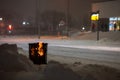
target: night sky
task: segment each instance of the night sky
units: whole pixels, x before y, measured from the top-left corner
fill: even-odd
[[[32,17],[33,19],[35,18],[36,10],[36,3],[35,1],[37,0],[0,0],[0,10],[3,10],[7,12],[7,13],[11,13],[14,14],[14,13],[18,14],[24,18],[27,19],[25,18]],[[71,0],[70,6],[70,10],[69,10],[73,17],[73,14],[75,19],[76,17],[76,19],[80,25],[82,23],[85,21],[83,20],[82,19],[87,16],[90,11],[91,8],[90,5],[92,2],[107,1],[111,1],[109,0]],[[41,10],[44,9],[50,9],[50,10],[54,9],[64,12],[66,12],[66,5],[65,1],[67,0],[40,0],[43,2],[39,3],[42,5]],[[86,22],[85,24],[87,24]],[[81,20],[81,23],[80,22]]]
[[[11,13],[11,12],[14,13],[14,12],[21,15],[25,17],[32,16],[34,16],[35,10],[35,0],[0,0],[0,10],[3,10],[8,12]]]
[[[18,13],[22,15],[25,17],[25,16],[34,16],[34,13],[35,13],[35,0],[0,0],[0,9],[4,9],[9,11],[13,11]],[[88,1],[94,1],[95,3],[96,1],[105,1],[105,0],[88,0]],[[58,0],[60,2],[65,0]],[[78,1],[81,1],[81,0]],[[107,0],[106,0],[107,1]],[[80,5],[79,6],[80,6]]]

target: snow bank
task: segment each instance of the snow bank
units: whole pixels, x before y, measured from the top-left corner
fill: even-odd
[[[47,65],[42,65],[40,66],[36,65],[36,66],[27,58],[28,57],[21,55],[25,53],[20,54],[18,53],[16,44],[4,44],[0,45],[0,80],[119,80],[120,78],[119,76],[120,72],[115,69],[104,66],[95,65],[89,64],[91,65],[84,65],[80,62],[74,62],[70,64],[64,64],[65,61],[69,62],[66,59],[67,57],[60,56],[56,56],[56,57],[52,55],[50,56],[49,54],[48,59],[49,61]],[[73,58],[68,57],[69,59],[70,62],[73,61]],[[62,61],[61,63],[58,61]],[[75,59],[76,61],[76,58]],[[62,59],[64,60],[61,60]],[[51,60],[53,61],[50,61]]]
[[[17,45],[15,44],[4,44],[0,45],[0,72],[5,72],[3,71],[7,72],[11,72],[24,71],[36,71],[36,69],[32,62],[25,56],[24,56],[20,54],[18,54],[17,47]]]
[[[120,42],[120,31],[113,31],[109,32],[99,32],[99,38],[100,40],[98,41],[103,42]],[[72,38],[74,39],[75,37],[75,39],[88,40],[97,40],[97,32],[82,32],[77,36]]]

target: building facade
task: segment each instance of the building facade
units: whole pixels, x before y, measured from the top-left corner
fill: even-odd
[[[105,31],[116,31],[120,30],[120,10],[119,6],[120,4],[120,0],[115,0],[113,1],[109,1],[105,2],[97,3],[92,4],[92,12],[95,12],[99,10],[99,18],[100,16],[99,24],[100,30]],[[94,23],[95,23],[95,21],[91,21]]]

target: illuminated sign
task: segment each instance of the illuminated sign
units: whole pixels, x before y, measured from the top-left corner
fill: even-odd
[[[120,17],[118,17],[118,20],[120,20]]]
[[[96,14],[92,14],[91,16],[91,20],[95,21],[99,20],[99,14],[97,12]]]
[[[31,59],[34,63],[35,64],[46,64],[47,62],[47,43],[44,43],[40,42],[38,43],[29,43],[29,55],[30,61]]]
[[[109,20],[111,21],[115,21],[120,20],[120,17],[110,17]]]

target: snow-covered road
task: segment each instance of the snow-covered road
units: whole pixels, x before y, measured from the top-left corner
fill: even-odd
[[[17,44],[17,46],[22,48],[26,50],[28,50],[28,44],[31,43],[41,42],[48,43],[48,46],[58,46],[62,47],[77,48],[87,49],[96,50],[100,50],[115,51],[119,51],[120,53],[120,45],[116,44],[118,45],[112,45],[113,43],[112,44],[108,44],[104,43],[104,45],[102,42],[102,44],[96,41],[84,40],[66,40],[60,39],[62,40],[58,40],[54,39],[56,40],[50,39],[41,39],[27,38],[4,38],[0,39],[0,44],[6,43],[13,44]]]

